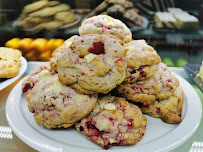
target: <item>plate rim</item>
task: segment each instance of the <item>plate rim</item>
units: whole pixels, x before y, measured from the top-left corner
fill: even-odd
[[[200,99],[197,93],[193,87],[183,78],[177,74],[173,73],[183,85],[184,83],[185,87],[181,89],[185,90],[184,91],[184,95],[187,91],[188,90],[190,94],[189,98],[187,101],[187,107],[184,119],[183,120],[173,131],[166,135],[161,138],[146,144],[144,144],[146,148],[142,149],[143,145],[138,145],[135,147],[133,146],[122,149],[108,150],[109,152],[112,151],[121,152],[127,150],[130,152],[134,152],[135,150],[140,152],[149,151],[149,147],[151,152],[152,151],[158,151],[160,152],[165,151],[169,151],[175,149],[191,137],[197,129],[201,121],[202,113],[202,107]],[[15,92],[18,88],[25,78],[24,78],[15,86],[9,95],[6,104],[6,117],[9,125],[12,129],[13,132],[24,142],[31,147],[37,150],[42,151],[52,151],[51,149],[47,149],[43,146],[40,146],[41,141],[38,140],[40,139],[33,139],[33,137],[28,137],[22,133],[22,128],[16,128],[12,121],[11,122],[12,116],[12,114],[10,110],[9,112],[9,108],[11,108],[11,104],[8,102],[14,99]],[[68,146],[70,145],[65,145],[56,141],[54,141],[44,136],[32,128],[31,129],[35,132],[39,134],[39,136],[40,136],[51,141],[47,142],[58,144],[56,148],[59,152],[64,151],[68,149],[71,151],[80,151],[85,150],[78,147]],[[192,117],[193,112],[193,108],[197,108],[195,113],[198,117]],[[105,150],[86,149],[89,151],[107,151]],[[179,130],[183,131],[178,137],[177,135],[177,131],[180,131]],[[184,127],[188,122],[189,121],[190,122],[190,126]],[[194,99],[197,100],[195,103],[191,103]],[[157,145],[160,141],[161,139],[161,145],[160,143],[157,149]],[[21,95],[22,94],[22,90],[21,89],[17,91],[21,91]],[[51,143],[52,148],[53,150],[53,146]],[[192,101],[190,100],[189,99],[193,99]],[[163,141],[167,141],[168,142],[163,142]],[[188,107],[192,107],[192,108],[188,108]],[[21,96],[18,97],[21,98]],[[16,102],[13,103],[16,104]],[[47,145],[50,146],[50,144]],[[32,141],[35,140],[34,142]]]
[[[7,83],[7,84],[2,87],[1,88],[1,84],[5,82],[6,81],[7,81],[7,80],[6,80],[0,83],[0,91],[4,89],[13,83],[24,74],[27,68],[28,64],[26,59],[22,56],[20,57],[21,63],[21,64],[19,68],[19,72],[18,75],[12,78],[8,78],[8,82]],[[20,71],[21,70],[23,71]]]

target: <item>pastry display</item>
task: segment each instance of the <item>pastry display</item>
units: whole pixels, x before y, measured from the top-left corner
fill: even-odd
[[[179,8],[167,8],[168,12],[156,12],[154,16],[154,19],[156,23],[156,27],[161,28],[181,29],[197,29],[199,25],[199,21],[195,16],[191,15],[188,13]]]
[[[97,35],[87,34],[89,35],[78,36],[74,36],[67,40],[57,51],[53,53],[53,59],[51,59],[51,67],[58,71],[59,79],[63,84],[69,85],[80,93],[88,94],[92,94],[96,92],[106,94],[118,85],[122,83],[125,78],[125,71],[126,67],[125,58],[125,52],[123,47],[116,38],[106,35]],[[57,63],[55,62],[57,58]]]
[[[30,112],[34,113],[34,119],[39,126],[44,126],[49,129],[60,128],[60,129],[67,128],[75,124],[76,129],[88,139],[97,144],[104,149],[108,149],[113,146],[135,145],[143,138],[146,130],[147,120],[143,113],[153,117],[161,118],[164,122],[175,124],[181,122],[181,116],[184,98],[184,94],[182,90],[179,86],[179,81],[171,72],[166,65],[162,63],[160,58],[156,51],[143,40],[132,40],[132,35],[127,27],[121,22],[106,15],[102,15],[90,18],[83,22],[79,30],[80,36],[75,35],[66,40],[63,44],[56,48],[51,57],[50,62],[46,62],[34,68],[23,82],[22,87],[23,94],[28,101],[28,107]],[[31,47],[44,54],[43,46],[50,46],[46,49],[52,48],[50,44],[54,44],[54,40],[48,40],[38,39],[35,43],[27,39]],[[124,0],[119,1],[109,0],[104,2],[118,5],[122,5],[126,4],[125,7],[130,7],[130,3],[127,5]],[[17,45],[29,49],[31,48],[25,45]],[[16,46],[18,40],[13,40]]]
[[[76,124],[76,129],[80,132],[88,139],[94,142],[100,146],[105,149],[109,149],[111,146],[134,145],[138,143],[142,138],[145,132],[146,128],[147,120],[140,110],[140,108],[135,105],[128,103],[124,98],[120,98],[108,95],[98,99],[98,103],[95,109],[86,117]]]
[[[19,50],[5,47],[0,47],[0,78],[11,78],[17,76],[19,72],[19,70],[21,63],[20,56],[21,58],[22,54]]]
[[[132,40],[132,36],[131,32],[124,23],[123,23],[119,20],[118,20],[106,15],[101,15],[93,17],[92,17],[84,21],[79,28],[79,33],[80,35],[93,34],[109,34],[118,38],[119,38],[121,44],[130,42]]]
[[[135,8],[134,7],[133,3],[127,0],[104,0],[101,4],[96,7],[93,11],[88,14],[88,17],[92,17],[98,15],[108,15],[112,17],[116,18],[124,22],[129,28],[137,26],[139,27],[140,26],[143,24],[143,18],[138,14],[138,10]]]
[[[68,24],[74,22],[78,20],[78,18],[75,14],[71,12],[70,7],[69,5],[60,3],[59,1],[50,1],[44,0],[46,1],[40,1],[34,2],[24,7],[21,14],[19,18],[19,21],[17,25],[18,27],[27,28],[34,28],[34,29],[39,31],[44,29],[47,30],[52,30],[57,29],[63,25]]]

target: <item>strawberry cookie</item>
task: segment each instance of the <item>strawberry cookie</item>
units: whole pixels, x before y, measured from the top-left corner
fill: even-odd
[[[179,81],[177,79],[170,71],[165,64],[161,63],[158,66],[158,68],[153,76],[141,81],[137,81],[132,83],[126,84],[122,84],[117,87],[116,90],[119,94],[125,97],[130,100],[134,101],[135,102],[139,102],[143,104],[144,105],[148,105],[153,103],[154,101],[155,103],[155,99],[160,99],[158,100],[169,98],[173,93],[179,85]]]
[[[127,50],[126,56],[127,64],[126,79],[125,77],[124,83],[130,83],[134,82],[138,80],[143,80],[147,78],[152,76],[156,71],[158,67],[158,65],[161,61],[161,59],[160,57],[154,49],[154,48],[148,45],[145,40],[134,40],[124,45],[125,50]]]
[[[138,143],[142,138],[145,133],[146,128],[147,120],[141,111],[139,107],[128,102],[123,98],[116,97],[108,95],[105,96],[98,99],[98,103],[96,107],[90,114],[75,125],[77,130],[81,133],[88,139],[94,142],[103,148],[107,149],[113,146],[130,145],[134,145]]]
[[[30,94],[32,89],[37,82],[44,76],[48,75],[52,75],[56,73],[55,70],[52,69],[49,62],[46,62],[37,66],[33,69],[32,70],[29,74],[25,80],[22,85],[22,90],[26,99],[29,100],[30,98]]]
[[[40,78],[40,80],[36,83],[35,84],[30,94],[30,99],[28,103],[28,107],[30,112],[34,113],[34,117],[37,124],[41,126],[44,126],[49,129],[56,128],[67,128],[71,126],[81,119],[88,115],[92,110],[95,106],[97,101],[97,94],[87,95],[83,95],[78,93],[73,89],[72,88],[61,83],[58,79],[58,75],[56,74],[52,75],[47,73],[47,74]]]
[[[59,80],[64,84],[69,85],[80,93],[85,94],[102,93],[106,94],[118,85],[122,83],[125,78],[126,72],[125,74],[126,68],[125,55],[126,53],[122,45],[118,41],[118,40],[110,36],[106,35],[86,35],[82,36],[74,36],[67,40],[58,50],[54,52],[50,61],[52,67],[58,71]]]
[[[79,33],[80,35],[93,34],[108,34],[114,36],[120,40],[118,41],[122,44],[130,42],[132,39],[132,34],[130,30],[124,23],[117,19],[115,19],[107,15],[99,15],[87,19],[83,22],[79,28]]]
[[[142,106],[141,108],[142,112],[147,114],[153,117],[161,118],[164,122],[170,123],[174,124],[182,122],[181,121],[181,117],[183,102],[184,98],[184,94],[182,90],[178,87],[174,93],[173,94],[173,95],[166,99],[158,100],[157,100],[152,104],[146,106]]]

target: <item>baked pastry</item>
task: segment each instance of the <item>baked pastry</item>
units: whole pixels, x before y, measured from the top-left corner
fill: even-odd
[[[21,14],[20,13],[19,21],[16,26],[22,28],[30,28],[32,29],[34,33],[36,33],[42,30],[53,30],[57,29],[66,24],[69,24],[79,19],[77,18],[79,17],[75,16],[73,12],[70,12],[70,6],[66,4],[62,4],[58,1],[48,1],[47,0],[43,1],[35,2],[31,4],[25,6]],[[30,9],[30,12],[28,8],[32,7],[33,6],[34,7]],[[40,4],[37,6],[35,5]]]
[[[49,1],[48,6],[48,7],[52,7],[57,5],[61,3],[58,1]]]
[[[118,19],[123,17],[123,15],[125,12],[125,8],[123,6],[119,5],[114,5],[110,7],[107,9],[107,14],[110,16]]]
[[[173,93],[179,85],[179,81],[177,79],[170,71],[165,64],[161,63],[158,66],[158,68],[154,75],[146,79],[141,81],[137,81],[132,83],[126,84],[122,84],[117,87],[116,90],[119,94],[134,102],[139,102],[143,104],[143,105],[147,105],[151,104],[155,102],[155,99],[160,99],[158,100],[169,98]]]
[[[2,47],[0,47],[0,78],[11,78],[17,76],[19,72],[19,68],[21,64],[21,62],[20,58],[22,55],[22,54],[19,50],[10,48]]]
[[[127,43],[131,41],[132,39],[132,34],[131,32],[124,23],[119,20],[118,20],[106,15],[99,15],[97,16],[96,16],[89,18],[83,22],[79,28],[79,33],[80,35],[93,34],[109,34],[118,38],[119,39],[121,44]]]
[[[57,29],[63,25],[61,22],[55,21],[48,21],[50,22],[45,22],[40,24],[35,27],[35,29],[42,30],[43,29],[50,30]]]
[[[172,14],[167,12],[156,12],[154,16],[154,19],[156,23],[156,27],[161,28],[167,27],[168,28],[177,28],[177,24],[176,20]]]
[[[159,63],[161,62],[161,58],[160,57],[154,49],[154,48],[147,44],[145,40],[134,40],[126,44],[124,44],[124,47],[127,52],[126,54],[127,66],[126,79],[125,77],[124,83],[130,83],[134,82],[138,80],[143,80],[147,78],[152,76],[155,73]]]
[[[153,117],[156,117],[161,118],[164,122],[168,123],[177,124],[175,123],[180,123],[181,121],[182,105],[183,107],[184,94],[182,90],[178,87],[174,93],[173,94],[173,95],[166,99],[158,100],[157,100],[152,104],[145,106],[141,107],[142,112],[147,114]]]
[[[128,1],[126,1],[124,5],[125,10],[126,9],[135,7],[134,6],[134,4],[132,2]]]
[[[57,59],[59,55],[60,55],[62,51],[59,50],[64,49],[63,45],[61,46],[55,50],[53,51],[52,56],[50,59],[50,65],[53,69],[57,71],[58,67],[57,65],[58,63],[58,59]]]
[[[32,69],[32,70],[28,75],[26,79],[24,81],[22,85],[22,90],[26,99],[29,101],[30,100],[30,96],[31,92],[32,89],[35,85],[41,78],[42,77],[46,75],[50,75],[51,74],[53,75],[57,72],[53,69],[52,69],[49,62],[44,62],[44,63],[39,65]]]
[[[54,15],[59,12],[68,11],[70,8],[70,6],[65,4],[59,4],[59,5],[52,7],[47,7],[40,10],[32,13],[27,16],[31,17],[49,17]]]
[[[143,18],[138,14],[138,10],[136,8],[132,8],[127,10],[126,10],[124,14],[123,15],[124,20],[127,26],[130,27],[138,26],[138,27],[142,25],[143,23]]]
[[[24,14],[28,14],[38,10],[46,6],[48,6],[46,5],[50,2],[46,1],[39,1],[32,3],[24,7],[22,11]]]
[[[106,1],[103,1],[101,4],[97,6],[93,12],[97,12],[97,13],[100,13],[104,11],[106,11],[109,6],[109,4]],[[89,16],[89,17],[92,17],[92,16]],[[95,14],[96,16],[97,14]],[[94,15],[93,15],[94,16]]]
[[[59,79],[63,84],[69,85],[80,93],[83,94],[92,94],[96,92],[106,94],[118,85],[122,83],[125,78],[126,63],[125,62],[125,52],[123,46],[119,43],[117,39],[114,38],[107,35],[92,35],[88,35],[78,36],[74,36],[67,40],[58,50],[54,52],[50,61],[52,68],[58,70]]]
[[[81,133],[88,139],[94,142],[106,150],[112,146],[129,145],[134,145],[138,143],[142,138],[145,132],[146,128],[147,120],[143,114],[138,106],[129,103],[123,98],[116,97],[108,95],[98,99],[98,103],[96,107],[90,114],[75,125],[77,130]]]
[[[72,88],[61,83],[58,79],[58,75],[56,74],[52,75],[48,70],[44,70],[44,75],[40,74],[42,75],[39,81],[40,82],[35,83],[34,87],[32,89],[29,102],[28,103],[28,107],[30,112],[34,113],[34,117],[37,124],[41,126],[44,126],[49,129],[56,128],[67,128],[71,126],[84,117],[90,113],[95,106],[95,105],[97,101],[97,94],[89,95],[83,95],[78,93],[73,89]]]
[[[125,5],[126,1],[127,0],[104,0],[110,4],[114,4]]]
[[[73,22],[79,19],[78,18],[78,17],[73,14],[75,13],[69,12],[61,12],[57,13],[54,17],[55,19],[60,21],[64,24],[68,24]]]
[[[22,27],[26,26],[22,24],[30,23],[32,26],[30,27],[32,27],[40,23],[45,22],[51,21],[51,18],[42,17],[44,18],[38,17],[34,17],[36,18],[30,17],[26,17],[26,18],[22,20],[17,24],[20,26],[24,26]]]

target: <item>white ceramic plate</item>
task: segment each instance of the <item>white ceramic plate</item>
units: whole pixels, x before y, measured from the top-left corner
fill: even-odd
[[[20,66],[18,75],[12,78],[4,79],[5,78],[0,78],[0,90],[4,89],[5,88],[14,82],[23,75],[27,68],[27,61],[24,57],[20,57],[21,62],[21,66]]]
[[[200,123],[202,112],[202,106],[199,97],[196,92],[190,84],[176,73],[176,77],[180,80],[180,86],[183,90],[185,95],[182,116],[183,121],[179,124],[169,124],[165,123],[158,118],[154,118],[146,115],[148,121],[147,124],[147,129],[143,138],[137,145],[131,146],[125,146],[111,147],[108,151],[104,150],[92,142],[88,140],[82,135],[74,129],[74,127],[66,129],[61,129],[49,130],[44,127],[37,125],[34,120],[33,114],[29,112],[28,107],[28,102],[24,97],[22,93],[21,88],[23,80],[20,81],[11,92],[8,98],[6,105],[6,114],[7,120],[10,126],[14,132],[20,139],[33,148],[39,151],[43,151],[66,152],[66,151],[73,152],[94,152],[98,151],[111,152],[111,151],[118,152],[137,152],[170,151],[174,149],[186,141],[196,130]]]

